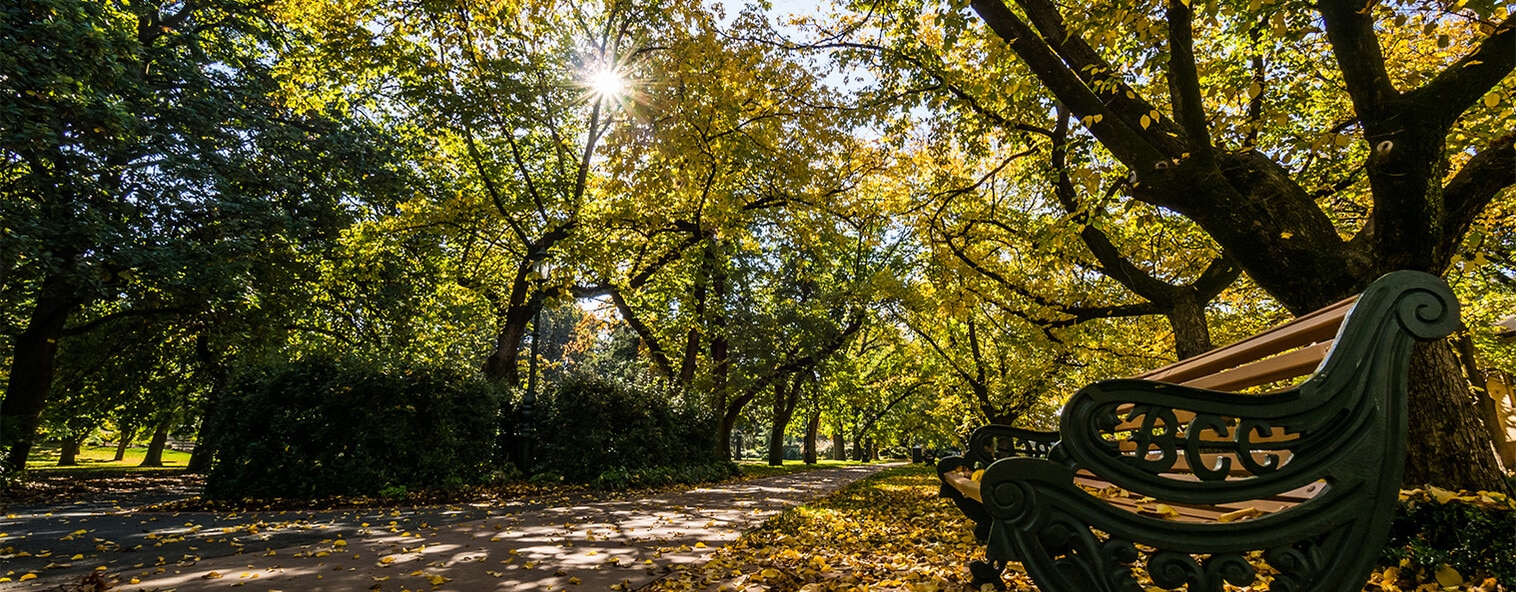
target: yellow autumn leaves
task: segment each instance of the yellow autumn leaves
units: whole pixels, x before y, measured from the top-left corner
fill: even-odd
[[[962,589],[969,583],[965,565],[980,557],[969,524],[956,509],[936,498],[937,478],[923,467],[891,470],[855,484],[826,499],[786,512],[713,554],[707,564],[676,572],[646,588],[656,592],[702,589],[738,590],[753,587],[811,592],[884,588],[915,591]],[[1012,573],[1012,581],[1031,585],[1024,575]]]
[[[1507,510],[1516,511],[1516,500],[1501,493],[1481,491],[1477,492],[1456,492],[1432,486],[1425,489],[1402,490],[1399,496],[1401,501],[1413,504],[1434,502],[1443,505],[1453,502],[1461,502],[1484,509]]]
[[[694,590],[798,590],[806,592],[876,589],[912,591],[968,590],[967,563],[982,558],[982,550],[970,536],[971,524],[951,506],[934,496],[940,483],[927,468],[913,467],[891,470],[848,487],[830,498],[791,510],[713,554],[706,564],[676,572],[645,589],[655,592]],[[1377,569],[1363,588],[1364,592],[1435,592],[1439,591],[1492,592],[1503,590],[1494,579],[1459,571],[1444,564],[1433,570],[1406,566]],[[1456,493],[1436,488],[1401,492],[1402,499],[1430,503],[1464,503],[1516,511],[1516,501],[1494,493]],[[1014,562],[1004,574],[1011,590],[1035,590],[1035,584]],[[1255,508],[1245,508],[1223,515],[1222,521],[1249,519],[1263,513]],[[1273,573],[1257,553],[1249,555],[1264,575]],[[1158,512],[1170,507],[1157,503]]]

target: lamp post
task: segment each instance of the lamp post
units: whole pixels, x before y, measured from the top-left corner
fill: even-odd
[[[540,303],[532,316],[532,326],[530,334],[531,341],[528,364],[528,383],[519,410],[515,457],[517,466],[523,474],[530,473],[535,454],[535,429],[533,424],[536,400],[538,375],[537,369],[540,338],[541,308]],[[533,266],[538,277],[545,279],[552,267],[544,260],[539,260]]]

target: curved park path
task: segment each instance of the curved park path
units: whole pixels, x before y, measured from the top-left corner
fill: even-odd
[[[0,525],[0,577],[10,578],[0,590],[73,590],[91,572],[98,571],[114,582],[111,590],[225,590],[233,588],[296,591],[426,590],[492,591],[635,590],[683,564],[698,563],[715,550],[782,510],[821,497],[887,466],[875,465],[821,469],[625,500],[561,505],[523,500],[485,506],[449,506],[316,512],[181,513],[132,511],[132,504],[81,504],[10,507]]]

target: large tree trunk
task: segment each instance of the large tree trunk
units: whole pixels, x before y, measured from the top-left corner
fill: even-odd
[[[65,439],[62,445],[57,466],[77,466],[78,463],[77,458],[87,434],[82,433],[75,436],[71,436]]]
[[[859,436],[855,436],[853,443],[852,455],[852,459],[856,461],[862,461],[866,462],[868,459],[867,452],[868,440]]]
[[[162,457],[168,435],[169,421],[163,421],[156,428],[150,440],[144,459],[139,465],[141,467],[163,467],[163,461]]]
[[[1451,458],[1494,460],[1494,448],[1468,389],[1458,361],[1447,343],[1441,342],[1417,344],[1412,357],[1409,385],[1409,435],[1404,481],[1408,486],[1431,484],[1450,489],[1502,491],[1506,488],[1492,485],[1506,482],[1495,462],[1446,462]]]
[[[697,366],[701,342],[700,326],[705,320],[707,305],[707,286],[706,278],[710,273],[710,257],[705,257],[706,264],[697,271],[693,291],[693,298],[695,305],[692,323],[687,335],[684,353],[679,370],[678,383],[681,387],[687,388],[693,383]]]
[[[801,376],[796,375],[790,381],[782,380],[774,381],[774,400],[773,419],[769,436],[768,465],[773,466],[782,466],[784,459],[784,435],[797,406],[804,381]]]
[[[727,459],[734,459],[731,447],[731,438],[736,423],[740,417],[742,409],[756,396],[752,393],[745,393],[740,395],[726,404],[718,427],[716,451],[720,458]]]
[[[820,410],[812,410],[806,425],[803,453],[803,463],[809,465],[814,465],[818,463],[817,441],[819,437],[820,417]]]
[[[187,465],[187,471],[194,473],[203,473],[208,470],[215,453],[212,444],[212,419],[226,387],[228,379],[226,370],[210,347],[209,339],[203,331],[196,338],[196,351],[199,367],[211,387],[201,410],[201,421],[196,437],[196,444]]]
[[[43,283],[25,330],[15,337],[6,396],[0,404],[0,447],[6,454],[0,471],[18,471],[23,469],[31,450],[54,376],[56,352],[67,318],[79,304],[79,300],[68,294],[66,281],[50,275]]]
[[[115,462],[120,462],[124,459],[126,451],[130,444],[135,432],[135,427],[123,424],[120,427],[116,449],[112,461]]]
[[[830,456],[831,460],[841,461],[846,460],[846,443],[842,429],[835,429],[832,433],[832,450]]]
[[[483,374],[493,382],[517,387],[520,381],[520,374],[518,366],[519,352],[521,344],[534,311],[523,305],[512,306],[506,311],[504,323],[495,340],[495,348],[486,360],[482,370]]]
[[[1202,354],[1213,349],[1205,312],[1205,302],[1198,302],[1198,296],[1191,290],[1177,290],[1178,293],[1171,303],[1172,306],[1165,315],[1171,326],[1173,332],[1177,357],[1182,360]]]
[[[712,367],[712,387],[719,409],[725,410],[716,444],[718,453],[724,458],[732,458],[730,447],[730,437],[731,431],[743,406],[752,399],[753,395],[745,394],[732,401],[728,401],[728,383],[730,367],[729,354],[729,346],[726,334],[725,304],[726,298],[726,276],[719,261],[714,260],[714,255],[707,255],[713,258],[711,269],[711,291],[713,312],[711,316],[710,338],[710,356]],[[711,254],[716,247],[711,246]],[[710,242],[714,245],[714,239]]]

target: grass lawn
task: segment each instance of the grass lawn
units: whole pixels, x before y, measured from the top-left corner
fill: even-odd
[[[35,446],[28,458],[27,469],[34,471],[73,471],[90,472],[101,469],[132,469],[145,471],[180,470],[186,466],[190,457],[190,453],[166,449],[163,453],[164,467],[138,467],[146,453],[146,447],[128,447],[123,461],[113,462],[115,447],[84,446],[77,457],[78,465],[71,467],[58,467],[57,463],[61,449],[57,446]]]

